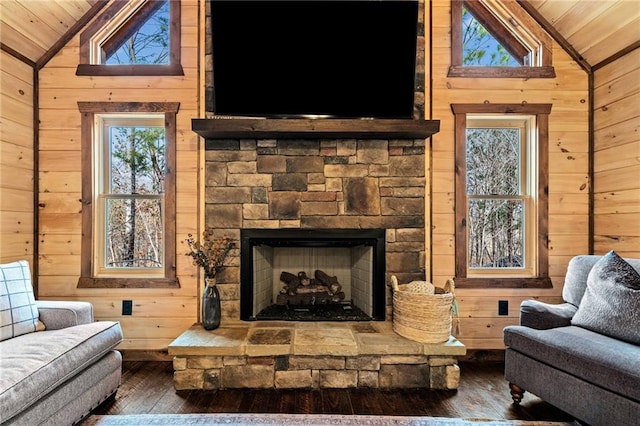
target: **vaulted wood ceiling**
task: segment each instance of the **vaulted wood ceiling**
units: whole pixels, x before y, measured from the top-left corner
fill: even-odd
[[[640,0],[517,0],[526,8],[538,14],[541,22],[552,26],[551,30],[566,40],[568,44],[592,67],[615,55],[640,45]],[[46,59],[51,49],[56,49],[65,38],[71,35],[86,19],[94,14],[105,0],[0,0],[0,40],[2,44],[36,63]]]
[[[1,0],[0,5],[0,39],[2,43],[35,63],[41,58],[65,36],[90,10],[95,0]]]
[[[618,53],[640,45],[640,0],[529,0],[521,3],[527,3],[537,11],[573,48],[591,66],[595,66],[605,61]]]

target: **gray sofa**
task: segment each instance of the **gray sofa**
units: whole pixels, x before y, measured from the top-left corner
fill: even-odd
[[[505,358],[505,377],[509,382],[514,403],[519,405],[526,390],[590,425],[625,425],[638,424],[640,413],[640,274],[640,259],[622,259],[612,251],[603,256],[590,255],[576,256],[569,263],[563,289],[564,303],[555,305],[532,300],[522,302],[520,313],[520,325],[504,328]]]
[[[84,302],[36,301],[39,318],[46,328],[44,331],[35,331],[9,338],[0,342],[0,425],[70,425],[80,422],[91,410],[115,393],[120,384],[122,359],[120,353],[113,349],[124,339],[119,322],[106,321],[94,322],[92,304]]]

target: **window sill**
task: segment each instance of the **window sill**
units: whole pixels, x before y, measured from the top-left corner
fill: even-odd
[[[159,76],[168,75],[183,76],[184,72],[181,64],[159,65],[105,65],[83,64],[79,64],[76,71],[76,75],[81,76]]]
[[[448,77],[503,78],[556,78],[554,66],[528,67],[496,67],[474,66],[451,65],[448,72]]]
[[[552,288],[553,286],[550,277],[541,277],[521,278],[515,277],[511,278],[477,278],[455,277],[455,287],[471,289],[476,288],[525,288],[529,289],[534,288]]]
[[[105,278],[79,277],[77,288],[181,288],[177,278]]]

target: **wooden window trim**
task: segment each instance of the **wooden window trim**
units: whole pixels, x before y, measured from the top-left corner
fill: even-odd
[[[82,228],[81,251],[81,275],[78,282],[78,288],[180,288],[176,273],[176,145],[177,141],[176,118],[179,107],[178,102],[162,103],[128,102],[78,102],[78,108],[82,114],[81,125],[82,169]],[[93,276],[93,218],[94,214],[93,197],[94,178],[93,173],[94,126],[95,114],[104,113],[128,113],[139,112],[164,113],[165,127],[165,138],[168,146],[167,155],[167,173],[165,177],[165,223],[164,227],[165,243],[165,265],[164,278],[98,278]]]
[[[181,0],[168,0],[170,9],[169,64],[165,65],[130,65],[113,65],[91,64],[90,55],[90,47],[91,39],[94,35],[120,12],[127,2],[121,1],[116,2],[109,7],[88,26],[80,35],[80,43],[79,64],[76,71],[77,76],[122,76],[126,75],[143,76],[184,75],[184,71],[181,64]],[[111,37],[120,41],[134,27],[141,21],[146,20],[153,11],[153,7],[145,4],[140,10],[128,19],[125,25]]]
[[[475,17],[508,51],[518,59],[523,46],[505,29],[503,24],[490,13],[483,4],[477,1],[453,0],[451,4],[451,65],[448,72],[448,77],[511,78],[555,78],[555,71],[552,65],[552,40],[545,34],[538,32],[534,32],[535,36],[539,38],[543,45],[542,66],[526,66],[514,67],[498,66],[494,67],[484,66],[466,66],[462,64],[462,34],[461,29],[463,4],[467,5],[468,9],[473,11]],[[531,19],[527,19],[526,15],[519,13],[508,1],[504,5],[515,16],[526,24],[528,29],[536,23]]]
[[[455,275],[456,287],[461,288],[551,288],[552,284],[549,276],[548,255],[548,139],[549,115],[551,111],[552,104],[452,104],[451,107],[455,117]],[[466,139],[467,117],[469,113],[521,114],[536,115],[537,131],[538,172],[537,227],[537,277],[467,278],[466,198],[466,184],[465,180],[466,162]]]

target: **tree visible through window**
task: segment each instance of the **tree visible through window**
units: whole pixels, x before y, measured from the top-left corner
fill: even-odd
[[[104,12],[94,19],[80,35],[79,63],[75,74],[81,76],[88,75],[93,76],[144,75],[152,76],[167,75],[184,75],[181,62],[181,0],[130,0],[130,1],[112,1]]]
[[[105,144],[107,151],[106,184],[103,189],[105,234],[104,268],[136,268],[151,269],[163,267],[163,217],[162,210],[166,164],[166,147],[164,126],[162,116],[156,126],[136,126],[120,124],[117,119],[105,120],[105,134],[108,138]]]
[[[121,31],[106,41],[102,46],[102,62],[108,65],[133,64],[169,64],[169,1],[150,1],[144,7],[148,10],[140,12],[149,16],[144,20],[140,19],[129,22],[125,31]]]
[[[547,288],[551,286],[548,270],[548,120],[551,104],[451,104],[455,117],[455,268],[456,286],[462,288],[476,287]]]
[[[78,283],[78,288],[179,288],[176,272],[176,175],[176,118],[180,103],[166,102],[77,102],[82,116],[81,126],[82,144],[82,230],[81,273]]]
[[[476,18],[470,13],[466,7],[462,8],[462,37],[463,59],[463,65],[467,66],[471,65],[488,66],[520,66],[522,63],[522,59],[519,61],[513,58],[510,54]]]
[[[525,198],[524,183],[523,156],[524,129],[516,127],[467,127],[466,168],[468,247],[468,268],[524,268],[524,254]]]
[[[514,77],[535,78],[552,78],[556,76],[552,64],[552,39],[522,8],[517,2],[501,0],[451,0],[451,65],[447,76],[455,77],[510,78]]]

